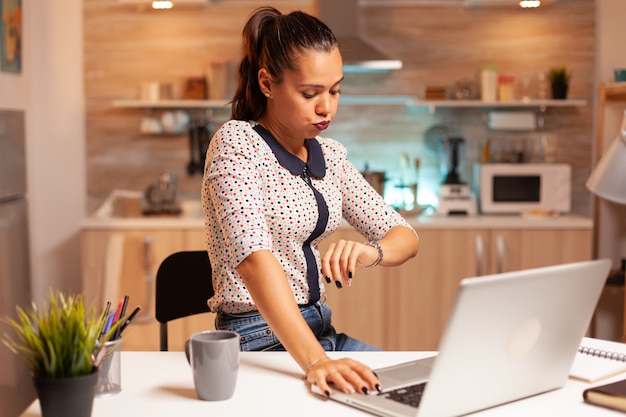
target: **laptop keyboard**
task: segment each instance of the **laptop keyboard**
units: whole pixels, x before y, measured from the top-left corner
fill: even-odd
[[[422,383],[410,386],[404,387],[384,393],[385,397],[392,400],[402,403],[415,408],[419,408],[418,407],[427,382]]]

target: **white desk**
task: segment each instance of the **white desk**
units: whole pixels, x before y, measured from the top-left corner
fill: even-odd
[[[209,402],[198,400],[194,390],[192,375],[183,352],[122,352],[122,392],[112,397],[95,399],[92,417],[131,416],[167,417],[174,416],[184,416],[188,417],[264,415],[281,416],[367,416],[368,414],[312,394],[303,380],[303,373],[286,352],[247,352],[241,354],[241,365],[235,394],[229,401]],[[564,388],[474,414],[482,416],[571,416],[624,416],[624,414],[582,403],[582,391],[590,385],[569,380]],[[331,357],[349,356],[373,367],[380,367],[427,356],[429,352],[332,352]],[[36,400],[21,416],[26,417],[40,416],[39,404]]]

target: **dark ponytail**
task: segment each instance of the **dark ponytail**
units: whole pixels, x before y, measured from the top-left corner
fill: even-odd
[[[322,52],[330,52],[333,48],[338,47],[338,42],[332,32],[326,25],[316,18],[303,12],[297,11],[284,15],[276,9],[271,7],[262,7],[255,11],[244,27],[243,32],[243,57],[239,68],[238,87],[232,102],[232,118],[239,120],[257,120],[266,112],[267,100],[260,89],[258,82],[258,71],[262,68],[266,68],[276,83],[282,82],[285,70],[297,70],[297,61],[298,53],[310,50]]]

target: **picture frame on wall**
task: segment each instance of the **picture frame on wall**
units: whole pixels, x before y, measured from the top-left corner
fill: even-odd
[[[22,49],[22,0],[0,0],[0,14],[2,18],[0,22],[0,68],[1,72],[16,73],[21,73]]]

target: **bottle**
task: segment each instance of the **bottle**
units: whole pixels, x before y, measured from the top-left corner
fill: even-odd
[[[498,73],[497,68],[492,66],[486,66],[481,68],[481,100],[488,102],[495,102],[497,99],[497,95]]]
[[[490,139],[486,139],[482,147],[482,163],[489,163],[490,161]]]

